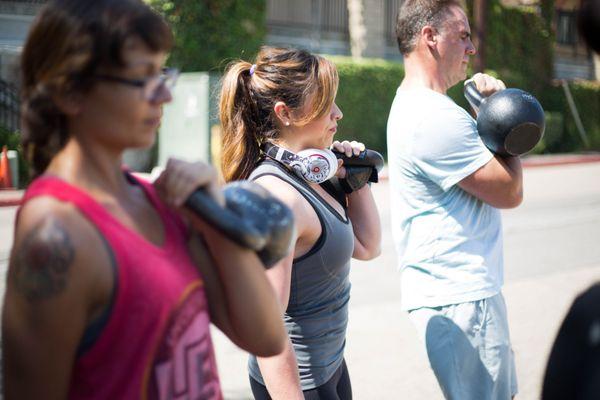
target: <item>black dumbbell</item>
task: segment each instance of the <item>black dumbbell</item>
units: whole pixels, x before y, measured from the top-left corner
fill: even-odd
[[[267,269],[286,256],[291,251],[295,234],[294,220],[292,210],[261,186],[253,182],[247,181],[236,181],[226,185],[223,190],[226,203],[225,208],[221,207],[202,189],[198,189],[187,199],[185,206],[208,222],[214,227],[229,238],[242,246],[255,251]]]
[[[486,98],[477,90],[472,79],[465,81],[464,94],[466,98],[477,113],[477,129],[484,143],[492,152],[504,156],[517,156],[531,151],[541,139],[545,128],[545,118],[543,109],[537,99],[529,93],[519,89],[505,89],[497,92]]]

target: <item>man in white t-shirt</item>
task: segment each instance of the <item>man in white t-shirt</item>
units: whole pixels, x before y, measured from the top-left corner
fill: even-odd
[[[517,385],[505,306],[501,291],[503,272],[502,228],[499,208],[517,207],[522,201],[522,172],[519,157],[503,158],[490,152],[479,138],[474,119],[446,95],[447,89],[465,79],[468,60],[476,51],[471,41],[468,20],[459,2],[455,0],[405,0],[400,8],[397,26],[399,48],[404,58],[405,74],[390,111],[387,134],[389,171],[392,201],[392,226],[402,274],[402,303],[422,338],[430,363],[445,396],[450,399],[509,399],[517,393]],[[506,88],[501,81],[485,74],[476,74],[473,78],[479,91],[485,96]]]

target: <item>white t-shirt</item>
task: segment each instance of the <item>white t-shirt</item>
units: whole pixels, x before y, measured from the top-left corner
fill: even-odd
[[[411,90],[398,90],[391,108],[387,129],[388,158],[391,196],[392,228],[402,274],[402,305],[405,310],[427,307],[433,307],[479,300],[498,294],[503,282],[503,255],[501,219],[499,210],[483,202],[460,188],[457,183],[490,161],[493,156],[480,139],[473,118],[447,96],[424,88]]]

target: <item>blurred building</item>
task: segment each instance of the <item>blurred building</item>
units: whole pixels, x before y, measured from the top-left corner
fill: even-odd
[[[596,79],[600,79],[600,60],[597,55],[594,55],[579,36],[577,29],[577,13],[579,0],[556,0],[555,7],[556,11],[555,24],[556,33],[555,50],[555,58],[554,65],[555,77],[569,79],[573,78]]]
[[[45,2],[44,0],[24,0],[14,1],[0,1],[0,79],[14,83],[17,78],[16,70],[16,64],[31,23],[35,15],[39,9]]]
[[[394,59],[400,59],[394,37],[395,19],[400,0],[267,0],[267,18],[268,32],[267,43],[275,45],[284,45],[301,47],[315,52],[339,55],[353,55],[359,57],[370,57]],[[353,42],[359,44],[353,48]]]
[[[27,1],[0,1],[0,127],[12,131],[19,130],[19,106],[17,65],[20,53],[31,23],[40,7],[46,1],[36,0]]]
[[[331,54],[352,55],[358,57],[373,57],[389,59],[401,59],[397,49],[394,32],[396,15],[401,0],[267,0],[268,10],[267,15],[268,35],[267,40],[270,44],[298,46],[317,52]],[[554,70],[555,79],[598,79],[600,75],[600,65],[586,45],[580,39],[577,31],[576,16],[579,0],[556,0],[554,26],[556,34]],[[503,4],[510,6],[539,6],[539,0],[504,0]]]
[[[401,60],[394,36],[396,13],[402,0],[266,0],[268,35],[266,39],[268,44],[302,47],[320,53]],[[592,79],[600,77],[599,67],[595,67],[592,54],[578,36],[576,22],[576,11],[579,0],[556,0],[556,12],[554,21],[556,34],[554,71],[556,78],[573,78]],[[16,83],[15,66],[30,24],[39,8],[46,0],[0,0],[0,80]],[[502,0],[507,6],[536,6],[540,0]]]
[[[579,37],[577,25],[577,13],[580,0],[555,0],[555,14],[553,23],[553,27],[555,32],[554,55],[554,77],[558,79],[600,79],[600,61]],[[538,6],[541,0],[502,0],[503,5],[516,7],[523,6]]]

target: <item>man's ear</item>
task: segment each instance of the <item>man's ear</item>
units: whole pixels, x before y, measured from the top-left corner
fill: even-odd
[[[68,116],[72,116],[76,115],[80,112],[82,108],[82,104],[83,96],[79,93],[64,93],[60,94],[56,94],[52,96],[52,99],[57,106],[64,114]]]
[[[275,115],[277,119],[281,124],[285,126],[289,126],[292,122],[292,118],[290,109],[288,107],[284,102],[280,101],[277,101],[273,107]]]
[[[421,39],[425,42],[428,47],[433,47],[437,45],[437,31],[434,27],[427,25],[422,28],[421,33]]]

